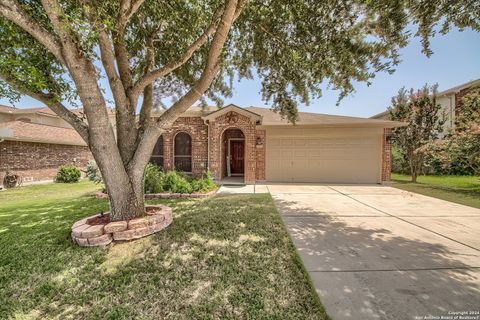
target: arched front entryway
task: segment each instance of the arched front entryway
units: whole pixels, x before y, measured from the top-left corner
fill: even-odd
[[[239,180],[243,183],[245,172],[245,149],[245,136],[241,129],[235,128],[229,128],[224,131],[221,138],[222,144],[222,164],[221,168],[222,172],[222,179],[226,178],[233,180]]]

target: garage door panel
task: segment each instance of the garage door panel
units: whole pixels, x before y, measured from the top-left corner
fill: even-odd
[[[266,170],[266,177],[268,181],[291,182],[325,182],[348,183],[379,183],[381,156],[381,130],[373,132],[371,130],[366,133],[360,130],[354,131],[346,137],[344,130],[337,136],[330,132],[328,136],[324,131],[311,131],[312,136],[303,137],[297,133],[289,137],[284,130],[278,136],[267,131],[266,153],[267,157]]]

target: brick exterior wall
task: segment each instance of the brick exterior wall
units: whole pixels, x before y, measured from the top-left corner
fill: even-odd
[[[391,154],[391,149],[392,145],[391,142],[387,141],[387,137],[392,134],[392,129],[388,128],[384,129],[382,144],[382,165],[381,182],[384,183],[388,183],[390,182],[391,172],[392,161]]]
[[[192,140],[192,174],[197,176],[207,172],[208,152],[208,147],[207,143],[208,139],[208,127],[200,117],[182,117],[177,119],[171,127],[163,133],[164,167],[167,170],[174,170],[174,140],[176,133],[185,132],[189,134]]]
[[[260,139],[262,143],[262,145],[256,146],[256,180],[262,181],[266,180],[266,131],[264,130],[256,130],[256,137]]]
[[[12,141],[7,141],[0,142],[0,185],[3,184],[3,179],[7,170],[18,174],[22,177],[24,182],[48,180],[53,180],[56,175],[59,166],[69,164],[73,164],[81,168],[85,168],[88,161],[93,158],[87,146],[78,146],[54,144],[34,143],[30,142]]]

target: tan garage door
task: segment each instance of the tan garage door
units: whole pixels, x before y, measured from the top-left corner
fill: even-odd
[[[382,129],[333,129],[323,129],[274,128],[267,129],[266,152],[266,180],[274,182],[314,182],[337,183],[375,183],[380,182],[381,166]]]

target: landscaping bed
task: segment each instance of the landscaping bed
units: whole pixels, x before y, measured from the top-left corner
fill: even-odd
[[[108,213],[95,215],[91,217],[84,218],[74,223],[72,227],[72,238],[73,242],[81,246],[87,247],[108,245],[114,241],[128,241],[145,237],[162,230],[169,226],[172,221],[172,211],[170,207],[162,205],[146,205],[146,216],[132,219],[127,221],[110,221]]]
[[[172,208],[175,222],[161,232],[132,242],[116,243],[105,248],[80,248],[70,240],[71,225],[91,212],[108,211],[108,201],[92,197],[99,186],[87,181],[74,184],[49,184],[24,187],[0,192],[0,319],[229,319],[328,319],[269,195],[239,195],[217,196],[206,199],[154,200],[149,204],[161,204]]]

